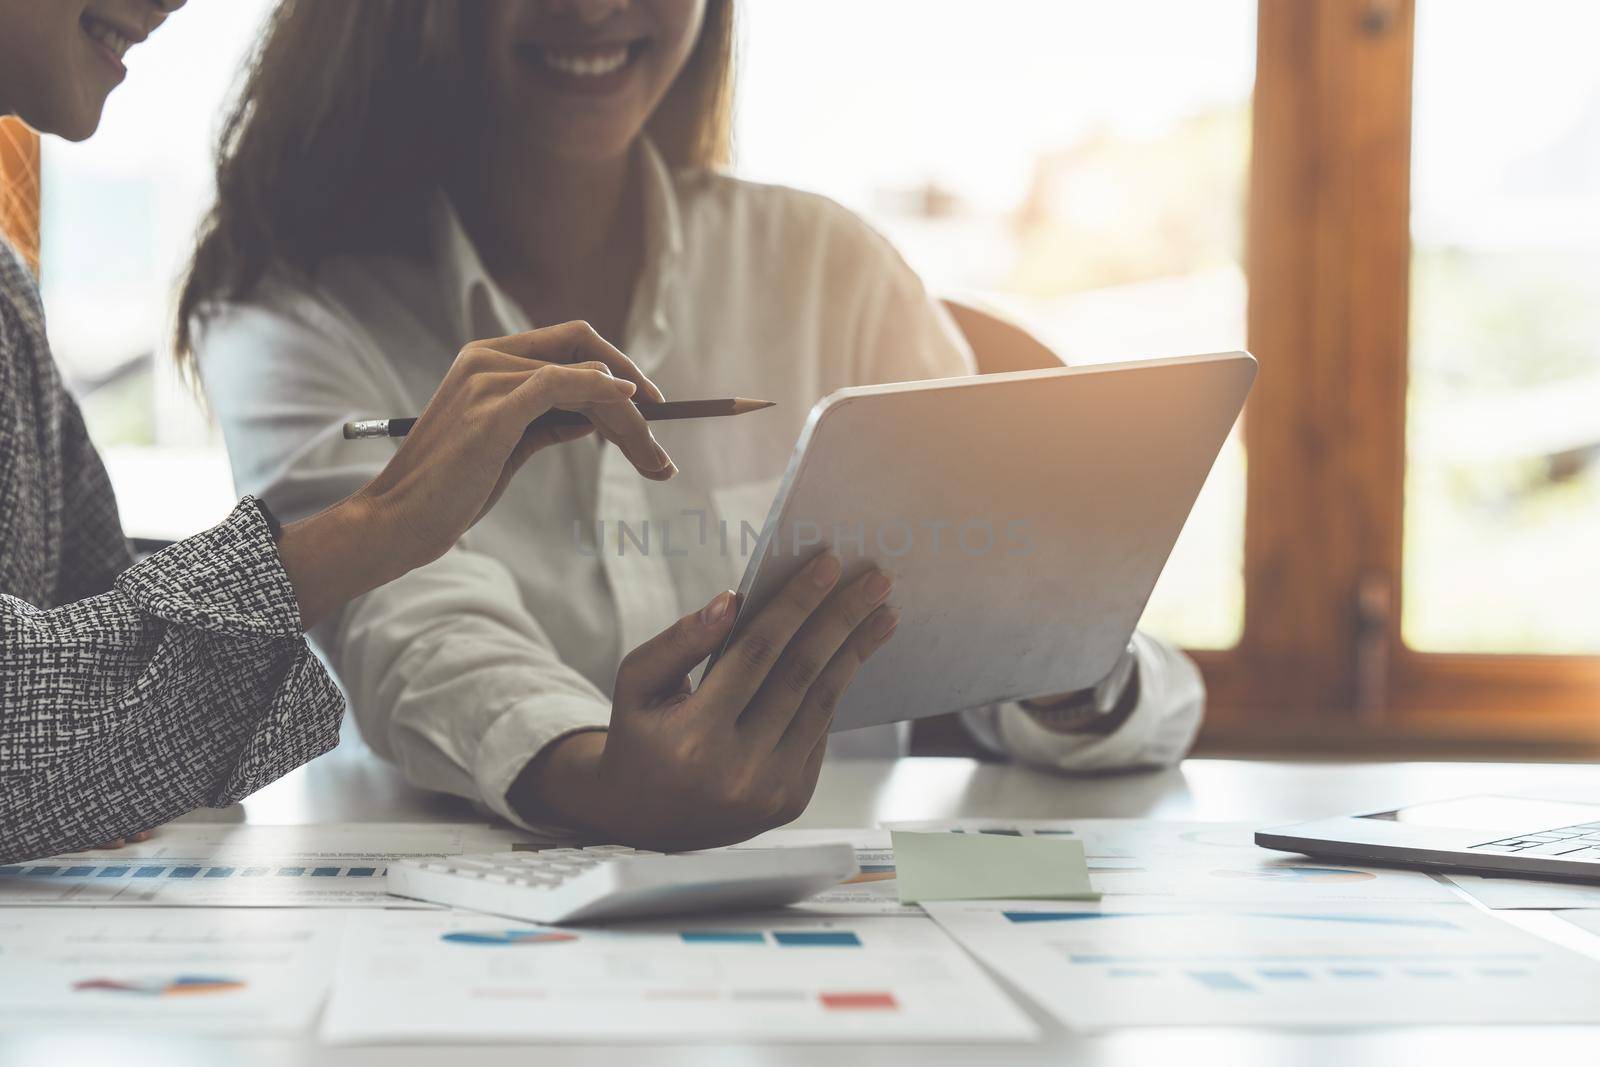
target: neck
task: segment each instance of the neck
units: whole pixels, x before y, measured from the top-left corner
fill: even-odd
[[[456,208],[487,269],[498,278],[514,277],[546,280],[571,277],[618,253],[619,245],[643,241],[629,208],[633,169],[631,153],[600,161],[573,161],[525,152],[511,153],[489,150],[479,156],[483,163],[451,188]]]

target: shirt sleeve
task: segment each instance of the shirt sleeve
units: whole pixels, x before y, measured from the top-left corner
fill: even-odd
[[[963,724],[980,743],[991,750],[1046,769],[1087,773],[1174,765],[1184,757],[1192,745],[1203,717],[1205,698],[1204,681],[1192,660],[1174,647],[1145,633],[1135,633],[1132,640],[1139,697],[1125,721],[1116,731],[1106,736],[1058,731],[1043,725],[1018,704],[1013,701],[963,712]]]
[[[230,804],[334,746],[343,700],[302,639],[295,597],[260,512],[248,498],[219,526],[161,551],[119,575],[110,591],[46,611],[4,594],[0,600],[0,861],[13,861],[80,849],[156,826],[198,807]]]
[[[511,570],[495,558],[458,544],[438,559],[337,610],[313,631],[313,640],[344,687],[364,740],[417,786],[482,802],[501,817],[551,837],[563,836],[562,827],[530,826],[509,803],[507,793],[519,773],[544,747],[574,732],[607,727],[611,701],[581,674],[566,664],[521,596]],[[416,402],[402,391],[361,329],[327,306],[280,293],[267,302],[229,307],[204,324],[197,345],[210,399],[224,429],[237,485],[266,499],[280,518],[289,522],[345,497],[376,475],[393,451],[381,443],[353,450],[340,439],[342,421],[381,411],[407,411]]]
[[[1026,763],[1060,770],[1097,771],[1172,764],[1182,759],[1192,744],[1204,712],[1204,683],[1195,664],[1182,652],[1146,634],[1134,634],[1140,696],[1134,709],[1118,731],[1106,736],[1067,733],[1044,727],[1015,702],[963,712],[963,723],[982,745]],[[878,265],[878,277],[870,280],[875,292],[860,320],[857,351],[863,355],[858,379],[863,384],[931,379],[975,374],[977,365],[973,353],[949,313],[929,293],[918,275],[885,240],[869,231],[867,236],[873,247],[863,258]]]

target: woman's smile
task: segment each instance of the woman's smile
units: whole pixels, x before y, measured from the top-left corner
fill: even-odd
[[[123,60],[130,48],[145,39],[145,31],[116,24],[94,13],[86,11],[80,18],[80,24],[94,51],[117,75],[119,82],[127,73]]]
[[[528,43],[516,47],[516,55],[522,65],[536,72],[545,84],[560,91],[597,95],[611,93],[626,83],[637,67],[639,58],[649,46],[648,38],[637,38],[633,40],[566,44]]]

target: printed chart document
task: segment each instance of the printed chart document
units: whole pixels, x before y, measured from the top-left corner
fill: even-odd
[[[353,913],[322,1033],[332,1042],[600,1040],[649,1043],[748,1040],[806,1041],[1018,1041],[1036,1038],[1036,1028],[965,953],[926,918],[887,916],[793,917],[770,911],[759,916],[666,921],[593,929],[541,927],[467,913],[387,911]]]
[[[257,911],[234,909],[108,909],[10,908],[0,910],[0,1028],[17,1031],[31,1026],[157,1030],[164,1034],[286,1035],[309,1030],[328,988],[345,913],[326,911]]]
[[[1494,875],[1476,875],[1453,873],[1445,877],[1490,909],[1600,909],[1600,884],[1532,880]]]
[[[922,910],[914,905],[902,904],[899,898],[896,865],[889,831],[877,829],[818,829],[802,828],[770,830],[734,848],[766,848],[799,847],[821,844],[848,843],[855,849],[859,873],[841,884],[817,894],[796,906],[806,911],[827,914],[880,914],[922,916]]]
[[[1307,902],[1373,901],[1458,903],[1460,899],[1449,886],[1422,872],[1334,863],[1261,848],[1253,843],[1254,824],[1114,819],[1061,820],[969,820],[889,824],[893,830],[935,830],[1007,836],[1072,837],[1083,841],[1092,888],[1110,898],[1132,897],[1177,900],[1262,901],[1296,905]]]
[[[1108,899],[1098,904],[930,902],[924,908],[950,934],[1066,1025],[1087,1030],[1126,1026],[1197,1025],[1351,1026],[1409,1024],[1600,1023],[1600,963],[1523,932],[1463,902],[1442,905],[1374,904],[1309,905],[1298,909],[1252,904],[1182,908],[1138,901]]]
[[[179,824],[162,827],[151,840],[116,850],[91,851],[0,867],[0,906],[24,905],[262,907],[433,907],[425,903],[390,896],[385,892],[386,865],[396,857],[508,850],[521,832],[485,824],[415,824],[349,823],[317,825]]]

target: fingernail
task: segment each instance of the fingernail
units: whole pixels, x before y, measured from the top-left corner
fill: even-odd
[[[633,382],[623,379],[614,379],[618,389],[625,397],[634,395],[638,387]]]
[[[870,603],[876,604],[882,601],[888,594],[892,586],[892,581],[885,572],[878,571],[869,576],[865,584],[864,590]]]
[[[879,639],[885,638],[892,633],[897,626],[900,619],[900,610],[895,608],[890,608],[879,613],[872,625],[873,636]]]
[[[712,599],[699,613],[701,622],[706,625],[714,624],[722,620],[727,614],[733,602],[734,594],[730,591],[724,591]]]
[[[841,566],[840,560],[830,552],[822,555],[811,567],[811,576],[816,585],[823,588],[831,587],[835,582],[840,574]]]

